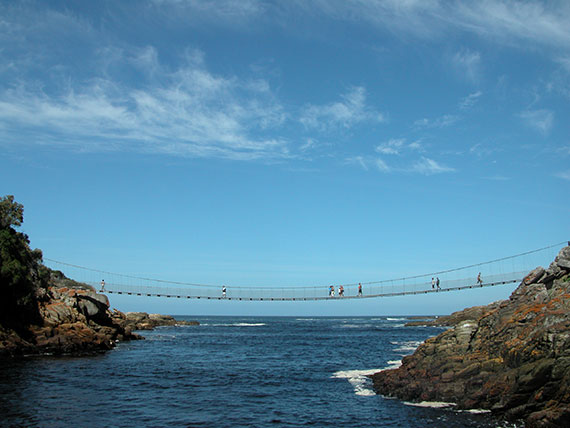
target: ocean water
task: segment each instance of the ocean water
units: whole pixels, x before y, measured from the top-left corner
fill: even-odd
[[[142,333],[147,340],[122,343],[115,349],[105,354],[79,358],[59,357],[28,358],[20,361],[0,361],[0,427],[331,427],[487,427],[510,426],[494,419],[489,414],[460,412],[438,407],[438,403],[423,403],[420,407],[373,394],[367,374],[398,365],[403,356],[411,353],[425,339],[441,332],[440,328],[404,327],[405,317],[346,318],[214,317],[187,317],[201,321],[201,326],[162,327]]]

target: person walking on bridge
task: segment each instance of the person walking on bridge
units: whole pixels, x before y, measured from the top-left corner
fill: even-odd
[[[481,272],[479,272],[477,278],[477,285],[478,285],[482,286],[483,284],[481,277]]]
[[[226,296],[226,287],[224,284],[222,287],[222,298],[225,298]]]
[[[432,289],[435,289],[435,281],[433,276],[431,282]]]
[[[103,292],[107,291],[105,289],[105,282],[103,278],[101,281],[101,290],[99,291]]]
[[[344,297],[344,289],[343,285],[340,285],[339,288],[339,297]]]
[[[362,287],[361,283],[359,283],[358,288],[358,296],[361,297],[362,297]]]
[[[440,287],[440,281],[439,277],[436,277],[436,284],[437,290],[438,290],[442,289]]]

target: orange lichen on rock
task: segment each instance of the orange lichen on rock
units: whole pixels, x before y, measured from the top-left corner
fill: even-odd
[[[419,347],[413,355],[404,359],[400,368],[375,374],[373,378],[376,391],[384,395],[397,397],[407,400],[422,400],[456,402],[458,408],[483,408],[492,410],[496,415],[511,419],[524,419],[527,427],[567,427],[570,415],[570,247],[564,247],[548,269],[538,268],[529,273],[508,300],[490,305],[487,309],[479,307],[464,310],[437,321],[439,325],[454,326]]]

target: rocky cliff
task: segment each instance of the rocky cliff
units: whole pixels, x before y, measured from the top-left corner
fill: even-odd
[[[36,290],[35,299],[39,316],[32,323],[15,328],[0,326],[0,355],[9,356],[41,354],[47,355],[71,354],[76,355],[92,353],[113,348],[118,341],[142,338],[134,333],[121,322],[122,315],[119,311],[110,312],[109,301],[105,295],[97,293],[92,287],[65,279],[73,288],[63,287],[61,274],[52,276],[49,288],[40,288]]]
[[[372,376],[375,390],[380,394],[415,401],[452,401],[458,409],[487,408],[499,416],[514,420],[523,419],[527,427],[570,427],[570,247],[563,248],[548,269],[538,268],[531,272],[507,300],[490,305],[461,311],[437,322],[454,326],[438,336],[427,340],[410,356],[404,358],[400,368],[381,372]]]
[[[171,317],[136,313],[129,316],[117,311],[110,312],[107,296],[97,293],[93,287],[68,279],[62,272],[51,270],[42,264],[42,250],[29,248],[30,241],[27,235],[17,230],[23,224],[23,206],[15,201],[13,194],[0,198],[0,356],[11,356],[31,354],[84,354],[111,349],[118,341],[143,338],[131,332],[136,329],[147,329],[162,325],[172,325],[177,322]]]
[[[197,321],[178,321],[170,316],[141,313],[125,313],[115,310],[111,311],[107,297],[96,292],[93,287],[66,278],[61,272],[51,271],[50,284],[48,288],[37,288],[35,298],[38,316],[34,318],[34,322],[16,329],[0,325],[0,356],[39,355],[82,355],[105,351],[113,348],[119,341],[144,339],[132,331],[136,330],[148,330],[163,325],[198,325]]]

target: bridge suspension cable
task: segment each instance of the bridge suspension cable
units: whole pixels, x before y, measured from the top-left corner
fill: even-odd
[[[74,272],[75,276],[67,275],[75,280],[89,284],[97,289],[101,287],[101,280],[93,275],[104,278],[104,292],[114,294],[179,298],[242,300],[259,301],[302,301],[331,299],[330,288],[333,287],[335,297],[346,299],[397,296],[461,290],[470,288],[495,286],[520,282],[528,272],[541,263],[545,263],[553,259],[552,251],[557,251],[566,241],[559,243],[514,255],[455,268],[391,279],[357,282],[329,285],[271,287],[253,286],[226,286],[226,292],[222,293],[223,284],[207,284],[166,280],[116,273],[64,262],[48,258],[44,258],[54,269]],[[344,295],[339,296],[341,286]],[[538,259],[540,263],[534,265]]]

